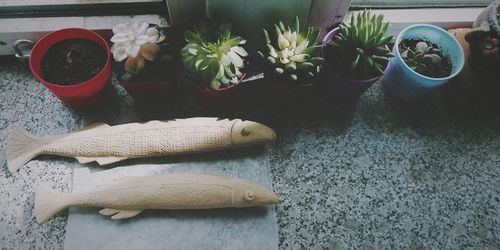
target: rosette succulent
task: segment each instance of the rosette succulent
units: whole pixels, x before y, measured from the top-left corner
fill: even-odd
[[[158,44],[165,40],[165,36],[156,25],[150,25],[142,20],[134,22],[118,24],[112,29],[114,34],[111,39],[112,44],[111,51],[116,62],[121,62],[126,59],[124,65],[126,72],[132,75],[136,75],[144,69],[146,65],[146,60],[151,62],[155,60],[160,51],[160,47]]]
[[[441,55],[441,50],[430,42],[422,41],[417,41],[407,40],[402,42],[398,48],[402,57],[404,61],[410,68],[419,73],[430,77],[439,78],[446,77],[451,74],[451,63],[449,59],[445,58]]]
[[[307,28],[306,32],[300,32],[300,26],[299,19],[297,16],[292,26],[285,26],[281,20],[275,27],[275,31],[274,36],[270,37],[269,32],[265,29],[263,30],[264,34],[266,50],[265,52],[258,52],[261,57],[265,60],[268,67],[271,68],[271,73],[282,79],[289,80],[298,84],[310,84],[310,80],[316,76],[318,72],[318,67],[324,60],[319,56],[321,47],[317,42],[319,34],[319,30],[312,27]]]
[[[188,43],[181,51],[182,60],[185,67],[201,83],[206,83],[211,89],[217,89],[228,86],[232,84],[237,84],[239,80],[243,75],[242,71],[245,66],[245,62],[244,58],[248,56],[247,52],[242,46],[247,42],[243,38],[231,34],[231,24],[227,22],[222,22],[210,21],[197,24],[194,26],[193,31],[186,31],[185,39]]]
[[[393,40],[393,36],[384,36],[390,24],[384,21],[384,15],[374,15],[367,9],[362,12],[351,16],[350,23],[341,23],[340,30],[332,42],[327,45],[325,49],[325,56],[327,61],[341,74],[352,79],[363,80],[382,75],[389,60],[392,55],[391,51],[384,46]]]

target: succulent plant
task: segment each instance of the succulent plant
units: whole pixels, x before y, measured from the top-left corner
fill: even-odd
[[[281,20],[275,27],[275,35],[271,41],[268,31],[263,29],[267,52],[258,52],[261,57],[265,59],[268,66],[272,68],[272,73],[283,79],[290,80],[299,84],[310,84],[309,80],[316,76],[318,72],[318,66],[324,61],[319,55],[321,46],[317,42],[320,31],[312,27],[307,28],[306,32],[300,32],[300,26],[299,19],[297,16],[292,26],[285,26]]]
[[[440,49],[429,42],[423,41],[403,41],[400,45],[399,49],[401,56],[406,64],[412,69],[417,72],[424,75],[437,78],[446,77],[450,75],[451,71],[451,64],[448,58],[443,58]]]
[[[247,42],[242,37],[231,35],[231,23],[211,20],[207,22],[200,23],[194,26],[193,31],[186,31],[186,40],[188,43],[181,51],[181,55],[184,66],[190,72],[202,83],[207,83],[209,88],[216,89],[238,83],[238,79],[242,77],[242,70],[245,66],[244,57],[248,56],[247,51],[241,46]]]
[[[113,35],[111,39],[112,44],[111,51],[116,62],[121,62],[127,59],[124,64],[124,66],[126,73],[121,76],[123,80],[128,80],[123,78],[129,78],[133,75],[139,74],[146,67],[146,61],[154,61],[160,52],[160,47],[158,44],[165,40],[165,36],[156,25],[151,25],[143,21],[132,22],[119,24],[113,27]]]
[[[350,78],[363,80],[382,75],[389,60],[392,55],[391,51],[384,46],[393,40],[393,36],[384,36],[389,26],[389,22],[384,22],[384,15],[373,15],[368,9],[362,12],[351,16],[350,23],[341,23],[339,32],[334,39],[325,47],[325,55],[327,62],[333,65],[338,72],[343,75]]]

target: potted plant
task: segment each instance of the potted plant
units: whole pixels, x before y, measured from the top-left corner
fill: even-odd
[[[227,22],[211,20],[194,25],[193,31],[186,31],[185,36],[187,43],[181,51],[181,56],[184,66],[188,72],[192,74],[194,80],[193,89],[203,103],[212,104],[223,102],[227,100],[232,94],[245,75],[244,71],[246,64],[247,51],[242,46],[247,42],[242,37],[231,34],[231,24]]]
[[[175,87],[174,82],[171,78],[172,61],[173,57],[169,52],[168,44],[165,41],[165,36],[158,26],[147,23],[143,21],[132,22],[119,24],[113,27],[113,35],[111,38],[112,45],[111,49],[115,62],[115,69],[116,77],[119,83],[136,102],[143,103],[165,100]]]
[[[473,24],[471,31],[466,34],[465,38],[469,45],[471,54],[469,58],[469,64],[474,70],[485,74],[498,76],[500,74],[498,70],[500,63],[500,27],[499,23],[500,17],[500,0],[496,0],[489,5],[486,9],[482,11]]]
[[[460,43],[464,51],[465,59],[464,67],[461,72],[451,82],[441,89],[441,95],[451,112],[458,116],[475,117],[479,115],[483,116],[497,112],[500,105],[500,86],[498,82],[500,59],[500,29],[499,22],[500,0],[496,0],[480,13],[471,28],[461,28],[448,30]]]
[[[299,18],[295,16],[295,20],[292,26],[285,26],[281,20],[275,27],[275,31],[274,36],[270,36],[268,31],[264,29],[265,46],[267,50],[263,52],[259,51],[258,53],[264,60],[264,77],[269,80],[271,84],[287,86],[303,86],[307,87],[313,85],[319,72],[323,59],[320,55],[320,50],[321,46],[317,42],[319,35],[319,30],[312,27],[307,28],[305,32],[300,32],[300,27]]]
[[[393,56],[387,46],[394,38],[391,36],[384,36],[390,24],[384,21],[383,15],[373,15],[370,11],[366,10],[362,12],[351,16],[350,23],[344,23],[326,34],[323,40],[324,47],[323,52],[326,62],[323,77],[323,82],[332,82],[327,86],[340,98],[355,101],[382,76],[389,62],[389,58]]]
[[[458,41],[446,31],[434,25],[418,24],[406,28],[397,36],[393,51],[394,57],[390,60],[390,65],[387,69],[384,78],[384,83],[391,94],[401,99],[410,100],[421,98],[433,90],[447,82],[458,74],[464,66],[464,53]]]
[[[29,63],[31,71],[36,78],[57,97],[67,105],[77,109],[91,107],[101,102],[104,96],[104,89],[108,82],[111,74],[110,51],[106,42],[101,36],[94,32],[89,30],[77,28],[70,28],[51,32],[38,41],[33,48],[30,56]]]

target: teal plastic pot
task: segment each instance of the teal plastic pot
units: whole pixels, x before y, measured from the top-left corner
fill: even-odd
[[[397,36],[393,52],[394,56],[391,60],[388,68],[385,73],[383,83],[392,95],[403,100],[413,100],[418,99],[427,95],[435,89],[441,86],[457,75],[462,69],[464,65],[464,52],[458,41],[446,31],[434,25],[418,24],[406,28]],[[452,71],[450,76],[442,78],[433,78],[417,73],[405,64],[399,52],[398,47],[401,42],[406,39],[419,40],[423,40],[431,42],[440,48],[444,56],[449,57],[452,65]]]

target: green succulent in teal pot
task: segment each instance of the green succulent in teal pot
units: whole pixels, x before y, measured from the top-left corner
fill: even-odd
[[[245,59],[248,55],[247,51],[242,46],[247,42],[242,37],[231,34],[231,24],[227,22],[217,21],[210,20],[210,21],[200,23],[194,26],[193,30],[186,31],[185,37],[187,44],[181,51],[181,57],[185,67],[194,77],[198,83],[203,84],[206,88],[217,89],[227,87],[233,84],[237,84],[242,78],[245,65]]]
[[[311,26],[301,33],[299,19],[297,16],[292,25],[287,26],[281,21],[275,25],[274,31],[271,35],[266,29],[263,30],[264,34],[266,50],[262,52],[258,52],[261,57],[265,60],[265,64],[268,72],[284,82],[300,85],[310,85],[319,72],[319,67],[322,63],[323,59],[320,55],[321,45],[318,44],[319,30],[312,27]]]
[[[325,58],[328,63],[333,66],[336,71],[342,75],[351,79],[364,80],[374,78],[382,75],[390,59],[393,55],[386,45],[392,41],[394,37],[385,35],[389,27],[389,23],[384,21],[384,16],[372,14],[369,10],[365,10],[357,14],[352,15],[349,23],[342,23],[339,30],[334,39],[327,44],[325,48]]]

